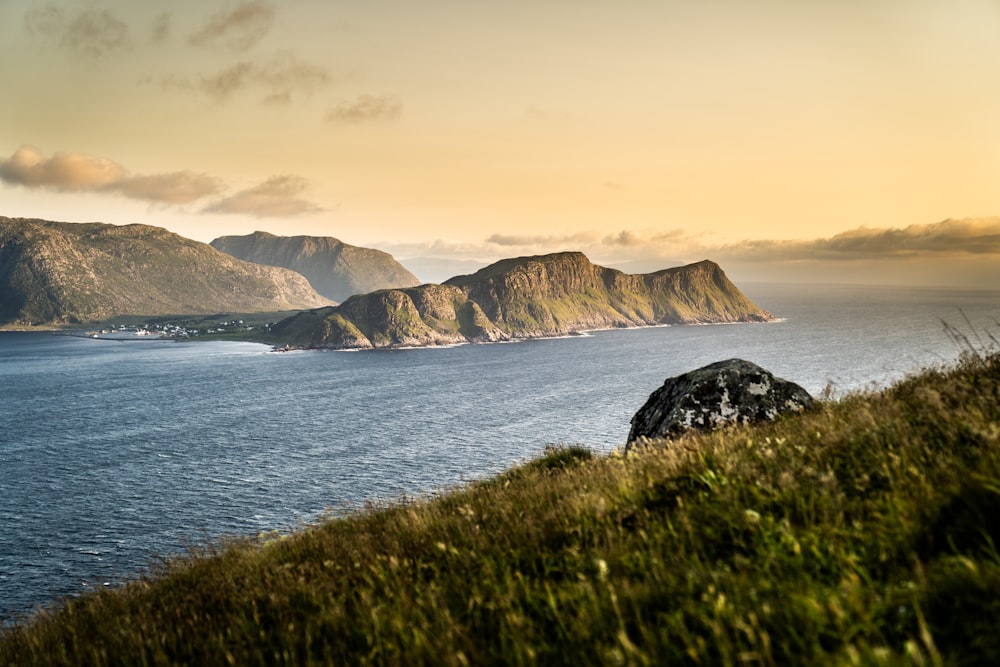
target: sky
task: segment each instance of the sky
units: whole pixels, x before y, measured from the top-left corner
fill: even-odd
[[[431,281],[504,257],[581,249],[595,262],[639,273],[710,258],[738,281],[850,282],[1000,288],[1000,0],[512,0],[502,3],[467,0],[171,0],[2,0],[0,9],[0,215],[65,221],[153,224],[199,241],[262,230],[281,235],[318,235],[386,250]]]

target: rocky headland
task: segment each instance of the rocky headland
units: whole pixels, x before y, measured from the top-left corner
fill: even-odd
[[[305,311],[275,324],[271,331],[280,344],[295,348],[332,349],[362,349],[442,345],[472,342],[493,342],[566,335],[589,330],[673,324],[698,324],[772,321],[772,315],[753,304],[727,277],[718,265],[708,260],[648,274],[632,275],[593,264],[582,252],[567,252],[502,260],[475,273],[451,278],[443,284],[384,290],[352,297],[340,305]]]

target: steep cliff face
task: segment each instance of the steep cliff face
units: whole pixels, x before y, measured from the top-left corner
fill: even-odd
[[[80,224],[0,217],[0,323],[49,324],[95,321],[119,315],[189,314],[233,311],[250,312],[313,308],[331,303],[316,293],[304,278],[293,271],[243,262],[202,244],[157,227],[142,225],[117,226],[98,223]]]
[[[429,285],[399,290],[389,290],[353,297],[338,307],[290,318],[277,324],[271,332],[289,345],[305,347],[358,348],[408,346],[494,341],[561,335],[591,329],[652,325],[727,322],[765,322],[774,318],[757,307],[730,282],[717,264],[707,261],[645,275],[629,275],[592,264],[582,253],[570,252],[504,260],[470,275],[454,277],[442,285]]]
[[[210,243],[214,248],[245,261],[290,269],[304,275],[317,292],[334,301],[343,301],[351,296],[388,288],[412,287],[419,284],[419,280],[389,254],[378,250],[349,245],[331,237],[298,236],[282,238],[262,231],[244,236],[226,236],[215,239]]]
[[[653,318],[656,322],[669,324],[678,323],[688,324],[703,323],[768,321],[773,319],[770,314],[762,311],[733,284],[717,264],[708,260],[641,276],[650,302],[653,306]]]
[[[649,325],[749,321],[767,321],[771,317],[759,309],[731,283],[717,264],[707,260],[693,264],[644,275],[631,275],[592,264],[582,253],[572,252],[502,261],[475,274],[453,278],[445,283],[462,287],[494,321],[513,330],[540,335],[553,335],[584,329]]]
[[[491,322],[481,309],[458,288],[444,285],[426,285],[402,290],[384,290],[351,298],[339,306],[301,313],[281,321],[272,328],[272,334],[284,343],[292,346],[340,349],[357,349],[445,345],[469,342],[492,342],[510,339],[509,335]]]
[[[471,275],[452,278],[445,283],[462,289],[498,327],[521,336],[555,335],[586,328],[599,328],[637,324],[615,310],[609,300],[603,274],[609,270],[592,264],[581,252],[565,252],[551,255],[504,260]]]

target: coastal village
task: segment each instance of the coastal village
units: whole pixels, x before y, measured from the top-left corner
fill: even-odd
[[[240,335],[261,329],[268,333],[274,322],[259,324],[249,323],[242,319],[220,321],[210,325],[200,323],[196,325],[190,322],[149,322],[138,324],[114,324],[98,329],[72,333],[71,335],[81,335],[89,338],[113,340],[161,339],[180,340],[210,336]]]

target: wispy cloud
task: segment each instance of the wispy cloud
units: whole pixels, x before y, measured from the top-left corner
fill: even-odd
[[[22,146],[9,158],[0,160],[0,181],[10,185],[66,192],[84,192],[119,196],[161,205],[185,205],[225,193],[226,187],[222,179],[188,170],[157,174],[134,174],[113,160],[76,153],[58,152],[48,158],[33,146]],[[223,198],[201,209],[203,213],[243,214],[258,217],[290,217],[322,211],[322,207],[300,196],[310,187],[305,178],[291,175],[278,175],[270,178],[259,184]]]
[[[74,10],[50,4],[39,7],[34,7],[26,11],[24,17],[25,26],[29,33],[43,42],[60,47],[76,55],[96,59],[129,49],[132,43],[127,25],[110,10],[99,10],[94,8]]]
[[[248,50],[260,41],[272,27],[275,17],[275,8],[269,3],[257,0],[241,3],[233,9],[221,11],[211,16],[201,28],[189,37],[191,45],[200,46],[221,47],[235,52],[242,52]]]
[[[258,218],[271,217],[290,217],[322,211],[321,207],[298,196],[308,189],[308,182],[301,177],[289,175],[271,177],[260,184],[239,192],[205,208],[203,212],[250,215]]]
[[[981,218],[977,219],[948,219],[937,223],[912,225],[902,228],[879,228],[861,227],[846,231],[828,238],[802,241],[749,240],[716,247],[719,256],[748,261],[760,261],[900,259],[965,255],[978,256],[1000,254],[1000,218]]]
[[[67,191],[81,191],[97,189],[124,178],[127,172],[122,166],[111,160],[73,153],[58,152],[47,159],[38,149],[31,146],[22,146],[10,158],[0,161],[0,179],[7,183],[29,187],[41,187]]]
[[[166,12],[157,16],[154,20],[151,29],[151,41],[155,44],[161,44],[169,38],[171,33],[172,15]]]
[[[220,192],[222,188],[220,179],[206,175],[186,170],[165,174],[127,177],[104,186],[102,190],[110,192],[117,192],[127,197],[157,203],[176,205],[188,204]]]
[[[246,90],[256,90],[264,95],[262,102],[270,104],[286,104],[290,102],[294,94],[309,94],[331,82],[333,77],[329,70],[321,66],[300,61],[290,53],[281,53],[265,61],[241,61],[211,75],[204,75],[193,78],[175,75],[161,79],[161,85],[204,93],[218,102],[224,102],[234,95]]]
[[[987,260],[1000,262],[1000,217],[943,221],[898,228],[878,228],[860,227],[826,238],[807,240],[745,240],[737,242],[713,242],[709,234],[687,232],[680,229],[622,230],[612,234],[583,232],[561,235],[544,235],[493,233],[477,243],[459,243],[442,240],[424,243],[371,243],[400,257],[435,257],[492,261],[505,257],[542,254],[571,250],[584,252],[595,263],[647,271],[708,258],[728,264],[762,267],[799,264],[842,266],[845,261],[863,264],[928,260]]]
[[[379,95],[363,94],[353,100],[340,102],[328,110],[326,117],[328,122],[351,123],[358,123],[393,120],[401,115],[402,109],[402,104],[398,97],[389,95]]]
[[[66,192],[93,192],[119,195],[152,203],[175,205],[186,204],[208,196],[218,194],[222,189],[219,179],[189,171],[150,175],[132,175],[121,165],[111,160],[77,153],[58,152],[47,158],[35,147],[22,146],[9,159],[0,159],[0,181],[29,188],[42,188]]]
[[[580,247],[594,244],[600,237],[591,231],[565,235],[526,235],[495,233],[485,239],[485,243],[494,246],[504,247],[544,249],[545,248]]]

